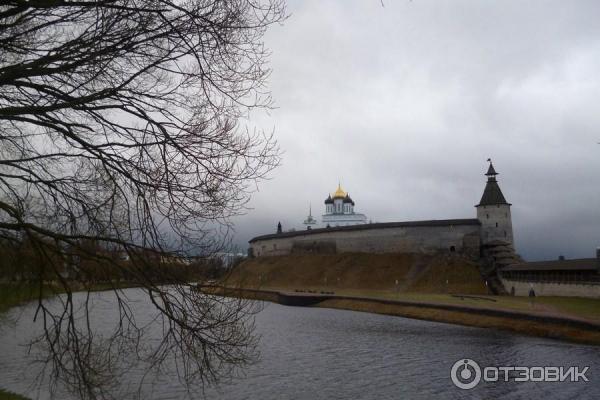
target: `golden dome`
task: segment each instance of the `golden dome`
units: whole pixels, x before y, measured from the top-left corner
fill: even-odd
[[[337,190],[333,193],[332,197],[335,199],[336,198],[343,198],[347,195],[346,192],[343,191],[340,184],[338,184],[338,186]]]

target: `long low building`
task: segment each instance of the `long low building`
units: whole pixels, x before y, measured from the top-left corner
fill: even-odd
[[[532,288],[536,296],[566,296],[589,297],[600,297],[600,250],[597,250],[597,258],[572,259],[568,260],[562,258],[558,260],[521,263],[509,265],[499,271],[502,282],[507,292],[519,296],[527,296]]]

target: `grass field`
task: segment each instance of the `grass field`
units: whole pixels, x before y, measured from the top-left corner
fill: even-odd
[[[23,303],[36,299],[39,294],[39,288],[29,284],[0,284],[0,313],[7,311],[10,308]],[[47,288],[44,292],[50,292]]]
[[[600,299],[565,297],[536,297],[533,303],[528,297],[490,296],[475,263],[459,256],[432,256],[412,254],[382,254],[346,253],[332,255],[298,255],[258,258],[246,260],[235,269],[226,281],[226,285],[248,288],[268,289],[281,291],[310,290],[332,292],[339,295],[392,299],[430,303],[458,305],[482,308],[506,310],[580,318],[600,322]],[[485,299],[455,297],[457,295],[474,295]]]
[[[22,396],[9,392],[0,389],[0,400],[28,400],[28,399]]]
[[[594,321],[600,321],[600,299],[568,297],[536,297],[533,302],[527,297],[499,296],[485,295],[480,298],[462,298],[452,294],[420,293],[399,293],[376,291],[348,290],[339,290],[336,294],[345,294],[349,295],[422,302],[429,303],[460,305],[482,308],[496,309],[537,313],[549,313],[564,316],[568,316],[587,319]]]

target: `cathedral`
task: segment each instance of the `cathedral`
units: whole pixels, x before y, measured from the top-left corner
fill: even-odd
[[[322,222],[320,227],[333,227],[366,224],[367,222],[367,217],[363,214],[354,212],[355,203],[348,193],[343,190],[338,183],[338,188],[333,194],[329,194],[325,201],[325,212],[322,216]],[[309,214],[303,224],[309,229],[314,228],[318,224],[312,215],[312,210],[309,208]]]

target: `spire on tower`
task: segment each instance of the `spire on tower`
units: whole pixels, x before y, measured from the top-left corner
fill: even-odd
[[[303,224],[306,225],[307,225],[307,229],[311,229],[311,225],[316,225],[317,223],[317,222],[312,215],[312,206],[310,202],[309,203],[309,213],[306,219],[304,220]]]
[[[488,176],[488,180],[495,179],[495,176],[498,175],[493,166],[491,158],[486,159],[489,163],[489,167],[487,173],[484,175]]]
[[[478,206],[489,205],[507,204],[510,205],[506,200],[497,182],[496,177],[498,174],[495,170],[492,163],[491,159],[488,159],[489,165],[487,173],[484,175],[488,176],[488,180],[482,197]]]

